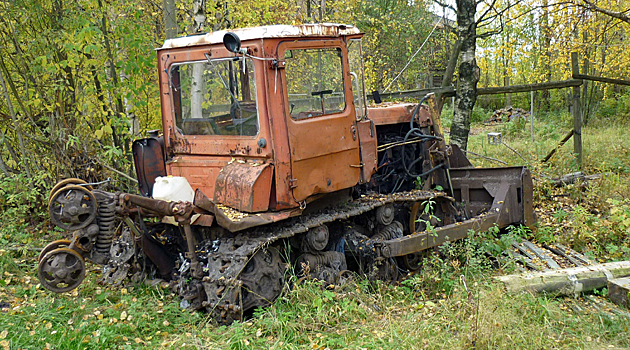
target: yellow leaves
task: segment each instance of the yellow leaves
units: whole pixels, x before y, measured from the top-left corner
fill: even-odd
[[[2,330],[4,331],[0,332],[0,339],[5,339],[7,337],[8,333],[8,331],[6,330]]]
[[[113,130],[111,126],[112,125],[106,124],[98,130],[97,129],[94,133],[96,137],[100,140],[101,139],[106,135],[114,133],[113,132]]]

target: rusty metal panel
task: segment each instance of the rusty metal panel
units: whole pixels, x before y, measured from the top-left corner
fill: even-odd
[[[191,224],[193,225],[209,227],[213,225],[214,220],[214,216],[209,214],[200,214]]]
[[[368,107],[368,117],[374,121],[375,125],[386,125],[402,123],[409,123],[414,109],[417,105],[413,103],[383,103],[373,107]],[[422,105],[419,110],[417,119],[420,127],[425,127],[433,125],[428,107],[426,105]]]
[[[293,175],[295,178],[293,191],[296,200],[301,201],[314,194],[328,193],[352,187],[358,183],[360,178],[360,164],[359,153],[357,149],[351,149],[346,151],[323,155],[309,159],[293,162]]]
[[[468,211],[467,215],[475,216],[489,209],[497,196],[501,183],[506,182],[511,186],[509,199],[514,198],[510,210],[511,216],[516,220],[512,222],[521,222],[524,217],[522,172],[524,167],[502,167],[500,168],[468,168],[450,169],[450,174],[453,186],[454,196],[458,202],[462,202],[464,198],[468,198],[469,202],[463,204],[467,205]]]
[[[352,99],[351,79],[347,60],[342,60],[344,83],[344,90],[347,102],[345,110],[338,114],[323,115],[301,120],[294,120],[291,116],[289,106],[283,106],[288,135],[291,160],[291,174],[290,183],[294,201],[301,202],[315,194],[332,192],[351,187],[357,184],[361,179],[359,142],[355,123],[356,117]],[[347,51],[344,42],[340,39],[331,40],[282,42],[278,46],[278,56],[283,58],[286,50],[326,48],[339,48],[345,58]],[[283,69],[281,76],[283,81],[282,86],[286,86],[286,73]],[[283,101],[288,101],[288,92],[284,91]]]
[[[232,159],[228,157],[211,157],[195,156],[181,155],[173,158],[166,164],[168,175],[181,176],[186,178],[194,191],[198,189],[208,196],[212,196],[214,193],[215,181],[221,169]]]
[[[448,156],[449,164],[451,168],[459,168],[472,167],[472,164],[465,155],[463,151],[455,144],[450,144],[451,152]]]
[[[162,145],[159,139],[151,137],[134,141],[132,147],[132,149],[140,194],[146,197],[151,197],[153,186],[157,177],[167,175],[164,158]]]
[[[242,212],[247,212],[249,213],[267,211],[269,207],[273,173],[273,168],[270,163],[264,164],[237,160],[229,163],[221,170],[216,180],[214,196],[214,202],[219,203]]]
[[[359,137],[361,154],[361,182],[366,183],[370,181],[371,177],[376,171],[378,159],[377,152],[377,140],[375,128],[373,122],[370,120],[366,120],[357,122],[357,128]]]
[[[253,227],[265,225],[301,215],[303,212],[300,208],[295,208],[277,212],[270,212],[270,211],[254,214],[241,212],[231,208],[221,205],[215,206],[216,220],[219,225],[231,232],[236,232]]]
[[[531,203],[532,198],[531,183],[531,176],[525,167],[507,167],[503,168],[485,168],[451,169],[452,182],[457,202],[465,202],[468,213],[476,217],[465,221],[437,228],[432,232],[419,232],[400,238],[383,242],[382,251],[386,257],[401,256],[430,248],[446,242],[465,238],[469,230],[484,231],[495,225],[502,228],[510,224],[523,223],[529,226],[533,224],[535,220]]]
[[[453,241],[466,238],[470,229],[479,232],[485,231],[494,226],[499,216],[498,212],[492,212],[473,219],[437,228],[432,232],[426,232],[416,233],[396,239],[385,241],[382,244],[382,254],[386,257],[402,256],[414,253],[440,245],[448,241]]]
[[[533,182],[530,171],[527,167],[523,167],[521,175],[522,182],[523,186],[522,187],[523,209],[524,214],[523,219],[523,223],[531,229],[533,229],[536,222],[536,218],[535,213],[533,207],[533,195],[534,191],[533,186]]]

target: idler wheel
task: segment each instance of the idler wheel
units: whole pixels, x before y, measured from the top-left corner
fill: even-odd
[[[419,270],[422,266],[424,260],[428,255],[428,250],[419,252],[405,255],[401,259],[404,266],[406,268],[410,271],[415,271]]]
[[[38,275],[41,285],[51,291],[58,293],[66,292],[74,289],[84,280],[86,271],[84,259],[78,253],[71,249],[67,248],[58,248],[47,253],[40,261],[38,267]]]
[[[425,209],[424,203],[419,202],[415,202],[412,207],[410,213],[410,219],[409,224],[410,234],[425,231],[428,223],[434,228],[442,225],[442,222],[437,217],[437,216]],[[428,250],[418,252],[406,255],[401,258],[403,266],[410,271],[415,271],[419,270],[423,261],[428,256]],[[438,203],[434,203],[434,210],[438,215],[440,211]]]
[[[388,258],[376,263],[373,267],[373,272],[375,272],[375,277],[380,280],[391,283],[397,282],[399,277],[399,273],[398,266],[394,258]]]
[[[265,307],[270,305],[281,293],[284,286],[284,277],[286,269],[286,265],[283,261],[277,249],[273,247],[258,250],[250,259],[238,278],[242,283],[241,291],[242,311],[245,312],[250,311],[258,307]]]
[[[49,212],[51,220],[54,224],[63,229],[69,231],[73,231],[81,229],[93,222],[97,214],[97,209],[98,205],[95,196],[87,189],[81,186],[75,185],[68,185],[58,190],[51,196],[49,204]]]
[[[52,189],[49,194],[49,202],[50,204],[50,200],[55,193],[56,192],[67,185],[84,185],[80,187],[84,187],[90,191],[93,189],[90,185],[87,185],[87,182],[81,179],[77,178],[69,178],[61,181],[56,184]]]
[[[50,243],[43,248],[38,258],[38,262],[42,260],[42,259],[47,253],[59,248],[67,248],[70,246],[71,242],[72,241],[68,240],[62,239],[64,240],[57,240]]]

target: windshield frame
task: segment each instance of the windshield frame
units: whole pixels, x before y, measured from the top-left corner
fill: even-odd
[[[225,56],[213,57],[214,50],[211,51],[205,50],[203,59],[191,59],[173,62],[165,68],[165,72],[168,78],[167,82],[170,99],[170,107],[171,121],[174,128],[174,132],[180,137],[188,138],[192,137],[197,138],[226,139],[224,138],[247,139],[255,139],[261,136],[262,128],[261,107],[260,98],[257,87],[259,83],[259,70],[254,59],[244,56]],[[211,67],[211,71],[217,75],[222,82],[223,88],[227,88],[227,92],[233,97],[233,94],[226,85],[225,78],[217,69],[216,63],[225,61],[242,62],[246,62],[252,70],[251,74],[253,78],[250,82],[251,89],[254,90],[250,94],[255,101],[256,111],[256,133],[252,135],[234,135],[218,133],[214,134],[186,134],[178,126],[178,119],[183,120],[182,93],[175,88],[173,81],[173,72],[175,67],[204,63]],[[238,63],[236,69],[239,70]],[[236,85],[241,85],[238,81]]]

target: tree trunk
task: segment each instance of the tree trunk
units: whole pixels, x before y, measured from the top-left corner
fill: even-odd
[[[1,154],[0,155],[0,169],[6,176],[10,176],[11,175],[8,168],[4,162],[4,161]],[[1,130],[0,131],[0,146],[1,146],[3,146],[6,141],[5,142],[5,137]],[[0,147],[0,148],[1,150],[2,148]]]
[[[29,157],[24,141],[21,128],[13,107],[10,97],[9,92],[4,79],[2,70],[0,70],[0,84],[3,89],[13,126],[18,139],[21,154],[22,158],[22,165],[27,174],[28,178],[33,178],[32,177],[29,165]],[[16,162],[18,161],[16,158]]]
[[[163,0],[164,22],[166,39],[170,39],[174,38],[178,35],[177,22],[177,15],[175,3],[175,0]]]
[[[118,92],[118,77],[114,60],[114,57],[109,38],[106,15],[101,0],[98,0],[98,5],[101,12],[101,28],[108,62],[110,79],[112,79],[114,102],[116,109],[116,113],[119,117],[124,112],[122,100]],[[124,153],[127,154],[127,143],[120,139],[118,133],[115,123],[111,123],[112,135],[114,145],[119,148],[123,149]]]
[[[206,88],[205,80],[203,76],[205,65],[200,64],[193,65],[191,89],[191,118],[203,118],[203,113],[202,105]],[[191,31],[194,33],[200,32],[205,24],[205,0],[193,0],[193,16],[194,22],[192,25]]]
[[[549,22],[549,13],[548,0],[543,0],[543,15],[541,20],[542,22],[542,47],[544,58],[542,62],[544,78],[545,82],[550,82],[552,77],[550,61],[551,62],[550,44],[551,46],[551,34]],[[543,90],[541,93],[541,110],[546,111],[550,110],[550,90]]]
[[[610,279],[624,277],[630,275],[630,262],[626,261],[621,261],[594,265],[577,267],[524,274],[502,276],[496,277],[499,281],[503,282],[508,292],[513,293],[524,291],[529,291],[538,293],[543,292],[571,296],[575,294],[605,287]]]
[[[476,2],[473,0],[457,0],[457,12],[458,36],[461,43],[460,64],[458,70],[458,80],[456,92],[453,121],[451,128],[451,143],[459,146],[462,150],[466,150],[467,146],[470,127],[470,120],[477,97],[477,84],[479,80],[479,68],[477,65],[475,57],[476,43],[476,23],[475,19],[476,9]]]
[[[502,38],[503,42],[502,56],[503,66],[503,83],[505,87],[510,86],[510,71],[509,67],[511,63],[511,55],[508,51],[507,47],[511,46],[510,37],[510,30],[511,29],[507,28],[504,30],[504,34]],[[511,97],[511,93],[505,93],[505,107],[506,109],[512,106]],[[510,3],[508,0],[507,6],[509,9]]]
[[[442,82],[441,87],[448,87],[452,86],[455,69],[456,68],[461,49],[461,40],[457,39],[453,45],[451,54],[448,61],[446,70],[444,74]],[[437,95],[438,106],[438,110],[441,113],[446,97],[442,94]]]

